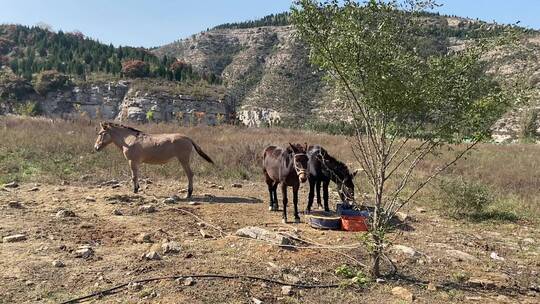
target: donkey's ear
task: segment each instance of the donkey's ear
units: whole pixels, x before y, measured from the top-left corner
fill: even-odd
[[[104,121],[100,122],[101,129],[102,127],[104,129],[106,126],[106,122],[102,122]]]
[[[363,171],[363,169],[357,169],[353,172],[352,176],[353,178],[361,171]]]
[[[292,148],[292,151],[296,151],[296,147],[292,144],[289,142],[289,146],[291,150]]]
[[[308,149],[308,144],[309,143],[305,142],[305,151],[309,150]]]

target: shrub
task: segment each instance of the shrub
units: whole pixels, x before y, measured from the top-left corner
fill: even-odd
[[[151,110],[146,113],[146,117],[147,121],[152,122],[154,121],[155,112]]]
[[[41,114],[41,108],[39,102],[31,101],[30,102],[22,103],[15,106],[15,112],[20,115],[27,116],[37,116]]]
[[[127,60],[122,63],[122,74],[126,77],[135,78],[146,77],[148,76],[150,71],[149,64],[143,61],[139,60]]]
[[[59,72],[55,70],[47,70],[40,72],[37,76],[35,84],[35,89],[38,93],[43,95],[49,92],[56,90],[62,89],[69,88],[72,84],[68,76]]]
[[[440,187],[442,196],[441,199],[445,208],[449,211],[452,216],[457,217],[461,217],[465,216],[472,217],[476,216],[485,212],[489,206],[493,204],[495,200],[489,188],[482,183],[471,181],[466,181],[462,179],[454,179],[452,180],[447,180],[440,183]]]

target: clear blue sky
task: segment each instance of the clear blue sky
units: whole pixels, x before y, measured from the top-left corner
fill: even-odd
[[[0,0],[0,23],[14,23],[28,25],[44,22],[51,25],[53,29],[66,31],[79,30],[86,35],[107,43],[118,45],[143,46],[149,47],[162,45],[198,32],[222,23],[248,20],[288,10],[291,4],[291,0],[197,0],[193,1],[183,0],[163,0],[157,1],[143,0]],[[540,29],[540,0],[438,0],[445,5],[437,10],[443,13],[502,23],[513,23],[519,20],[522,26]]]

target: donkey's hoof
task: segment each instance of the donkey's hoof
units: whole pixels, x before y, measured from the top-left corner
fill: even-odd
[[[295,223],[298,223],[296,224],[300,223],[300,218],[295,218]]]
[[[273,206],[269,206],[269,211],[275,211],[275,210]]]
[[[287,224],[287,219],[282,219],[282,223],[285,224]]]

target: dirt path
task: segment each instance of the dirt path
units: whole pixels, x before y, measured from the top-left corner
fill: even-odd
[[[24,233],[26,240],[0,243],[0,303],[56,303],[126,282],[166,275],[211,273],[257,275],[280,280],[309,284],[340,283],[343,279],[334,274],[337,267],[351,262],[348,258],[331,251],[306,249],[288,250],[267,243],[221,235],[219,231],[202,223],[182,210],[191,212],[210,224],[220,227],[225,235],[232,234],[238,229],[247,226],[258,226],[269,230],[293,233],[302,238],[333,246],[359,243],[357,235],[352,233],[313,230],[304,223],[287,225],[281,224],[281,214],[267,211],[266,187],[261,183],[243,182],[241,189],[211,181],[199,181],[195,187],[195,206],[183,201],[168,205],[162,201],[179,190],[180,185],[172,180],[142,184],[144,191],[134,196],[125,183],[116,188],[89,183],[85,185],[44,185],[22,184],[17,188],[0,190],[0,237]],[[407,231],[399,230],[390,236],[395,242],[415,249],[412,254],[399,246],[389,252],[398,264],[404,280],[370,284],[366,289],[352,288],[303,290],[293,288],[292,295],[283,295],[280,285],[242,280],[195,279],[193,285],[167,280],[131,287],[95,301],[101,303],[138,303],[142,302],[179,303],[254,303],[254,298],[266,303],[325,303],[340,302],[397,303],[401,301],[389,291],[399,285],[411,290],[418,303],[477,302],[538,303],[540,294],[532,289],[538,288],[540,267],[540,230],[525,223],[466,224],[439,217],[435,212],[412,209]],[[363,262],[367,261],[366,250],[339,250]],[[178,253],[163,253],[162,243],[175,242],[181,247]],[[86,258],[76,257],[82,245],[89,247],[92,254]],[[141,256],[155,250],[160,256],[160,260],[147,260]],[[300,211],[305,209],[305,186],[301,193]],[[439,285],[438,290],[429,290],[420,281]],[[153,206],[155,212],[145,212],[141,206]],[[502,259],[491,258],[492,252]]]

